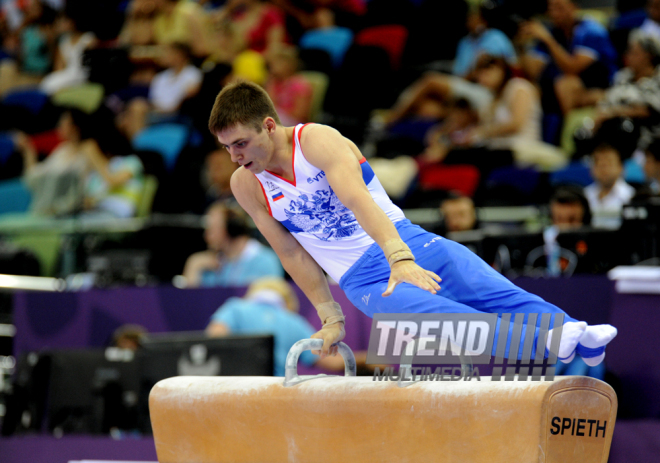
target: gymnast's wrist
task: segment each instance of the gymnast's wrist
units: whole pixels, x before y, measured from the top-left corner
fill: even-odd
[[[386,257],[391,268],[395,263],[406,260],[411,261],[415,261],[415,258],[413,254],[410,249],[403,240],[399,239],[393,239],[386,242],[383,247],[383,250]]]
[[[333,301],[329,301],[331,302],[326,302],[315,305],[316,310],[319,317],[324,327],[338,323],[345,323],[345,318],[340,305]]]

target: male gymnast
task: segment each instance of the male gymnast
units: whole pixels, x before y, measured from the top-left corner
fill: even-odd
[[[240,165],[231,178],[231,188],[236,198],[278,255],[284,267],[316,308],[324,327],[311,337],[324,340],[321,358],[338,352],[334,344],[344,339],[344,319],[340,305],[333,300],[324,271],[335,280],[357,308],[371,317],[376,313],[564,313],[561,309],[517,287],[462,245],[425,231],[407,220],[400,208],[392,203],[357,146],[331,127],[318,124],[300,124],[294,127],[282,126],[270,98],[260,86],[246,82],[237,82],[227,86],[218,94],[209,119],[209,130],[229,152],[232,160]],[[591,366],[603,361],[605,347],[616,335],[616,329],[609,325],[590,326],[565,315],[558,356],[563,362],[570,362],[577,352]],[[549,347],[552,330],[546,342]]]

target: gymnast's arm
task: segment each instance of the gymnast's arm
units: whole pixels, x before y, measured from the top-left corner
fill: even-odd
[[[267,240],[280,259],[283,266],[296,283],[315,307],[320,304],[333,301],[324,272],[316,262],[289,232],[276,220],[268,213],[268,206],[262,192],[259,182],[252,173],[241,167],[233,173],[230,184],[233,194],[241,206],[251,217],[259,230]],[[311,337],[325,339],[321,357],[338,352],[336,348],[330,348],[331,344],[341,341],[345,334],[343,321],[332,325],[328,325]]]
[[[316,124],[308,127],[303,131],[301,138],[301,146],[307,160],[313,165],[323,170],[330,185],[342,204],[351,210],[360,225],[379,245],[383,250],[387,241],[400,239],[397,229],[389,218],[373,199],[362,177],[362,170],[358,160],[359,151],[356,146],[331,127]],[[389,296],[398,283],[407,282],[434,294],[441,288],[437,283],[441,279],[434,273],[423,269],[411,260],[402,260],[392,265],[390,278],[387,289],[382,296]]]

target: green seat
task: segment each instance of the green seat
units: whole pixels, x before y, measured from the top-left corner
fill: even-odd
[[[136,209],[136,217],[146,217],[150,215],[155,195],[158,188],[158,181],[156,177],[152,175],[147,175],[144,179],[144,183],[141,196]]]
[[[32,251],[40,262],[42,276],[56,276],[57,272],[57,264],[61,249],[63,236],[60,231],[39,230],[39,231],[29,232],[8,237],[10,241],[19,247]]]
[[[573,139],[573,135],[578,128],[581,127],[586,119],[592,119],[595,115],[596,111],[595,107],[588,107],[584,108],[581,108],[570,111],[564,119],[564,123],[562,129],[560,145],[563,151],[570,156],[575,152],[575,144]]]
[[[95,83],[89,83],[78,86],[62,89],[52,96],[53,103],[59,106],[69,106],[77,108],[89,114],[91,114],[99,108],[104,96],[104,89],[102,85]]]
[[[311,85],[313,89],[312,100],[310,110],[310,116],[309,121],[314,122],[320,122],[319,119],[322,110],[325,97],[329,82],[329,78],[325,73],[314,71],[305,71],[300,73]]]

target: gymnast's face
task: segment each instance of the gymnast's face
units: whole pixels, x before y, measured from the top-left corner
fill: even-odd
[[[227,150],[231,156],[231,161],[236,163],[255,174],[263,172],[267,167],[273,155],[274,147],[271,135],[275,131],[276,123],[272,118],[268,117],[264,120],[260,132],[251,126],[239,124],[217,133],[217,139]]]

